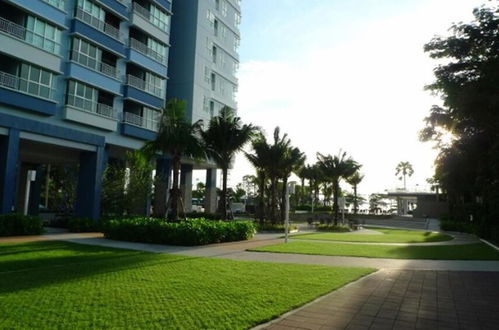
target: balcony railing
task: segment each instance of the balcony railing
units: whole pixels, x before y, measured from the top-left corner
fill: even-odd
[[[45,85],[42,85],[5,72],[0,72],[0,86],[29,94],[34,96],[51,100],[55,100],[55,90]]]
[[[104,116],[113,119],[117,119],[117,111],[112,107],[108,105],[91,101],[68,93],[67,104],[76,108],[87,112],[96,114]]]
[[[128,74],[127,77],[126,83],[131,86],[144,91],[152,94],[160,98],[164,97],[163,96],[163,89],[150,84],[138,77]]]
[[[26,42],[38,48],[43,49],[52,53],[56,54],[60,54],[60,44],[37,33],[27,29],[24,27],[15,23],[0,17],[0,31],[5,33],[11,36]]]
[[[158,132],[159,127],[159,123],[157,120],[147,119],[141,116],[131,113],[127,112],[122,113],[124,114],[123,120],[124,122],[132,125],[137,126],[156,132]]]
[[[65,8],[65,0],[42,0],[45,2],[61,10],[64,10]]]
[[[103,62],[97,61],[89,57],[85,54],[73,50],[71,53],[71,59],[84,66],[89,68],[100,72],[110,77],[115,78],[119,78],[119,72],[116,67],[110,65]]]
[[[112,37],[120,41],[122,40],[122,38],[119,29],[101,20],[100,20],[86,12],[82,9],[78,7],[76,10],[76,17],[86,23]]]
[[[150,48],[145,44],[133,38],[130,38],[129,44],[130,48],[131,48],[155,60],[163,64],[167,64],[167,60],[166,56],[162,55]]]
[[[141,16],[160,29],[166,32],[168,32],[168,24],[162,21],[156,20],[156,23],[152,16],[149,10],[143,7],[137,3],[133,1],[133,12],[134,12],[140,16]]]

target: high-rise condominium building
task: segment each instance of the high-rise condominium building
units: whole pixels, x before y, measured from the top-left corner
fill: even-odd
[[[238,25],[240,16],[238,0],[175,0],[173,4],[171,0],[1,0],[0,5],[0,213],[21,212],[26,204],[26,188],[30,189],[28,208],[30,214],[36,214],[39,210],[42,183],[50,166],[57,167],[72,166],[77,169],[74,211],[75,216],[96,218],[100,216],[101,183],[103,172],[109,161],[123,160],[127,151],[140,149],[145,141],[154,139],[158,128],[158,120],[167,98],[175,97],[187,100],[189,117],[193,119],[210,119],[224,104],[235,108],[234,94],[237,88],[236,72],[238,63],[237,48],[239,41]],[[193,164],[186,163],[182,168],[182,180],[186,202],[190,203],[190,193]],[[170,175],[169,159],[160,159],[158,163],[158,170]],[[214,169],[208,171],[208,195],[213,196]],[[193,165],[199,168],[214,168],[211,164]],[[33,182],[27,183],[34,172]]]

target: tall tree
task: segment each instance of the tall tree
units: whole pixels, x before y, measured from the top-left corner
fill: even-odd
[[[204,158],[206,155],[199,137],[202,125],[202,121],[200,120],[193,123],[187,120],[185,113],[185,101],[174,98],[168,101],[160,120],[158,133],[155,140],[149,141],[144,145],[143,150],[151,157],[157,153],[161,153],[162,155],[171,157],[173,170],[173,183],[170,198],[170,212],[168,216],[169,220],[174,221],[178,221],[179,202],[180,198],[179,177],[182,158]]]
[[[300,148],[290,146],[285,152],[281,161],[280,167],[281,171],[280,175],[283,183],[282,187],[282,191],[281,212],[281,221],[284,222],[286,214],[286,206],[285,208],[286,201],[285,199],[288,181],[289,177],[293,172],[297,172],[303,166],[306,156],[298,149]]]
[[[221,211],[223,220],[227,220],[227,184],[228,170],[234,159],[235,154],[242,149],[256,133],[257,128],[250,124],[243,124],[240,118],[235,115],[235,111],[228,107],[221,108],[219,115],[212,118],[209,123],[209,127],[201,133],[208,156],[212,158],[222,170],[222,180]]]
[[[413,175],[414,171],[411,163],[402,161],[396,167],[396,171],[395,175],[399,177],[399,180],[403,180],[404,186],[404,191],[406,188],[406,176],[410,177]]]
[[[333,202],[334,224],[337,225],[339,216],[339,210],[338,199],[341,192],[340,184],[340,180],[350,177],[360,168],[360,165],[350,157],[347,157],[346,152],[342,152],[340,151],[338,155],[333,156],[329,155],[325,156],[320,153],[317,153],[318,165],[327,180],[331,182],[333,187]]]
[[[259,222],[263,225],[265,218],[265,200],[266,182],[268,179],[267,170],[270,165],[270,146],[267,142],[265,136],[262,134],[258,134],[251,142],[252,149],[252,153],[245,153],[245,155],[248,160],[255,168],[257,173],[258,189],[258,212]]]
[[[351,185],[353,189],[354,192],[353,196],[354,214],[357,214],[358,210],[358,202],[357,189],[359,184],[360,184],[364,177],[358,170],[354,174],[346,179],[347,183]]]

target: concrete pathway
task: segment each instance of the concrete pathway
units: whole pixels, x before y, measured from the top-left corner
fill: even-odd
[[[499,305],[496,300],[499,295],[499,273],[481,272],[420,271],[410,270],[381,270],[356,282],[352,283],[266,324],[260,325],[254,329],[288,330],[295,329],[452,329],[499,329]]]

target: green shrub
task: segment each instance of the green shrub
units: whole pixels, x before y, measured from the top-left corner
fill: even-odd
[[[318,231],[331,232],[348,232],[350,231],[349,227],[346,226],[336,225],[337,226],[333,225],[321,224],[316,227],[316,228]]]
[[[258,231],[262,231],[281,232],[285,232],[285,226],[282,224],[271,224],[267,223],[262,225],[258,223],[257,227]],[[296,230],[299,228],[295,225],[289,225],[289,230]]]
[[[67,227],[70,232],[91,232],[100,231],[98,223],[94,220],[89,218],[70,218],[67,223]]]
[[[189,212],[185,214],[188,219],[197,219],[216,220],[221,220],[222,218],[222,216],[221,215],[216,213],[196,212]]]
[[[216,221],[211,221],[203,218],[199,219],[189,219],[181,222],[169,223],[163,219],[147,218],[130,218],[126,219],[108,220],[102,227],[105,237],[112,239],[137,242],[163,244],[187,246],[199,245],[244,240],[251,238],[255,232],[255,225],[250,221],[234,221],[230,222]]]
[[[43,221],[41,218],[33,216],[28,216],[17,214],[6,214],[4,215],[0,215],[0,236],[32,235],[40,235],[43,231]]]
[[[470,223],[461,222],[449,220],[441,220],[440,223],[440,228],[445,231],[453,231],[467,233],[473,233],[473,234],[477,232],[477,230],[476,226]]]

